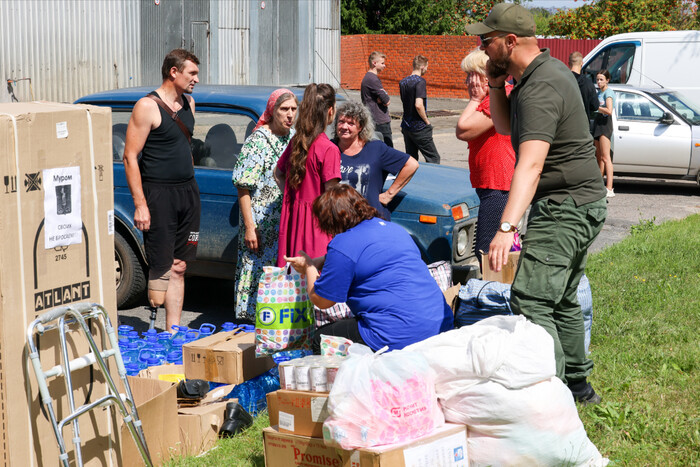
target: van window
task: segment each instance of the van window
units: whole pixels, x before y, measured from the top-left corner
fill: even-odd
[[[613,44],[596,54],[582,69],[583,74],[591,79],[595,84],[595,76],[601,70],[607,69],[611,76],[610,83],[626,83],[629,79],[634,61],[635,52],[637,45],[633,43],[622,43],[618,44]]]

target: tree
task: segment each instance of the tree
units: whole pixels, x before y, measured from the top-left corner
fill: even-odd
[[[695,29],[698,25],[698,0],[600,0],[571,10],[561,11],[552,17],[549,22],[550,34],[565,36],[575,39],[602,38],[617,34],[628,32],[673,30],[682,29]]]

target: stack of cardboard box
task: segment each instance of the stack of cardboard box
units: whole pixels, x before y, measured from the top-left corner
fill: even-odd
[[[271,426],[263,430],[265,461],[267,467],[286,466],[386,467],[414,467],[431,465],[454,466],[468,466],[466,429],[464,425],[447,424],[428,435],[410,442],[394,445],[346,451],[323,440],[323,423],[328,416],[328,393],[286,390],[280,390],[267,395],[268,409]]]

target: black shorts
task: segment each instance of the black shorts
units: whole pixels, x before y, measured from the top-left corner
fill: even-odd
[[[610,140],[613,132],[612,117],[606,115],[598,114],[595,119],[593,133],[594,139],[598,139],[602,136],[604,136]]]
[[[174,184],[167,184],[148,182],[143,182],[143,189],[151,217],[150,230],[144,232],[144,240],[146,255],[150,270],[160,275],[170,269],[175,259],[186,261],[191,261],[195,259],[199,235],[201,206],[198,185],[193,177],[190,181]]]

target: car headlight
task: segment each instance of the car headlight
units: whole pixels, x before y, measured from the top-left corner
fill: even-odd
[[[456,249],[457,251],[457,255],[461,257],[465,255],[468,245],[468,235],[466,229],[460,229],[457,235],[457,245]]]

